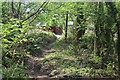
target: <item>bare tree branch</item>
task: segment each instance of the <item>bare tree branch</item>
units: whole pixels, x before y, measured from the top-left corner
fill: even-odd
[[[35,8],[38,6],[36,5],[31,9],[30,9],[29,13],[30,12]]]
[[[19,18],[18,15],[18,10],[15,9],[16,5],[15,6],[14,0],[12,0],[11,4],[12,14],[11,14],[13,18]]]
[[[27,20],[39,12],[41,8],[46,4],[44,3],[48,3],[46,2],[44,2],[37,10],[37,11],[30,15],[21,22],[23,22]]]
[[[15,0],[12,0],[11,4],[12,10],[12,15],[14,18],[14,2],[13,1]]]
[[[17,13],[17,17],[20,18],[21,14],[20,16],[21,13],[20,12],[21,5],[21,2],[19,2],[18,7]]]
[[[22,14],[23,16],[25,14],[28,8],[29,7],[31,7],[29,6],[27,7],[26,7]],[[33,9],[37,7],[37,5],[35,5],[29,12],[33,10]]]
[[[25,13],[27,9],[27,8],[23,11],[22,15],[25,14]]]
[[[48,2],[44,5],[44,7],[37,13],[39,14],[35,14],[37,15],[28,23],[30,24],[37,18],[43,9],[47,6]]]
[[[63,4],[62,4],[56,8],[52,10],[46,9],[49,11],[54,11],[60,8],[60,6],[61,8]]]

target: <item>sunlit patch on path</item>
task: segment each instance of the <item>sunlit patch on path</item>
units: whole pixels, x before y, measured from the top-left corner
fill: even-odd
[[[57,38],[61,38],[63,36],[61,35],[56,35]]]

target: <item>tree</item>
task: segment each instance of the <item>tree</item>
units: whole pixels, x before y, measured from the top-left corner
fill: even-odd
[[[6,19],[5,21],[4,17],[7,17],[8,21],[9,19],[10,18],[17,18],[17,19],[22,21],[20,23],[22,28],[22,23],[26,21],[27,20],[31,20],[28,22],[30,22],[36,19],[37,16],[41,13],[48,3],[50,1],[46,1],[41,4],[42,3],[27,3],[19,2],[15,2],[12,0],[12,2],[3,2],[2,5],[3,3],[2,7],[3,11],[2,9],[3,13],[2,11],[3,15],[2,18],[3,16],[3,21],[2,19],[3,23],[6,23]],[[37,7],[38,6],[37,10],[35,7]],[[6,9],[8,10],[5,10]]]
[[[78,11],[77,15],[76,24],[77,28],[76,29],[77,33],[76,31],[77,36],[76,34],[77,40],[78,43],[79,39],[80,38],[84,35],[85,31],[85,29],[84,22],[85,22],[83,13],[82,8],[78,8],[77,11]]]

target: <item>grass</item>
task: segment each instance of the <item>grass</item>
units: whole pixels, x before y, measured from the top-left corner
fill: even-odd
[[[76,46],[72,43],[65,43],[64,39],[60,39],[62,40],[57,40],[56,42],[51,45],[52,49],[56,50],[56,52],[49,54],[45,55],[45,59],[41,62],[39,63],[48,63],[52,65],[54,67],[50,70],[52,71],[56,70],[61,72],[60,73],[56,75],[53,75],[53,77],[63,77],[67,75],[68,76],[76,77],[78,76],[91,77],[95,78],[104,77],[113,77],[117,76],[113,69],[108,68],[104,69],[100,69],[101,57],[100,59],[97,55],[96,57],[93,53],[90,53],[89,48],[85,49],[80,46]]]

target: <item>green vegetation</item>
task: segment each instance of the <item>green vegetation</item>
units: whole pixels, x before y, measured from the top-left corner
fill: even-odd
[[[19,25],[17,25],[17,21],[18,23],[19,21],[20,20],[12,19],[11,20],[12,23],[14,20],[14,24],[10,23],[6,24],[1,24],[2,28],[2,56],[3,56],[2,60],[3,70],[3,74],[5,78],[25,78],[23,77],[27,78],[27,73],[26,68],[28,67],[25,67],[25,58],[26,60],[27,56],[32,55],[37,56],[42,54],[41,49],[43,48],[50,43],[56,40],[56,38],[54,34],[50,32],[44,33],[37,33],[39,34],[33,33],[28,33],[30,34],[26,33],[30,30],[30,27],[25,25],[24,23],[25,28],[19,28]]]
[[[120,6],[120,2],[87,2],[83,3],[79,2],[41,2],[30,2],[26,3],[22,2],[15,2],[2,2],[1,10],[2,16],[2,21],[0,24],[0,28],[2,28],[0,31],[0,35],[2,43],[0,45],[2,48],[2,61],[1,65],[3,75],[2,77],[7,79],[12,78],[40,78],[44,79],[46,75],[48,78],[53,78],[62,79],[67,78],[67,80],[71,79],[76,80],[76,78],[90,78],[90,80],[93,78],[118,78],[119,80],[120,74]],[[54,29],[49,30],[49,26],[62,27],[63,31],[62,35],[57,35],[53,33]],[[55,28],[55,31],[59,31],[59,29]]]
[[[42,63],[47,64],[51,64],[53,72],[55,70],[61,71],[60,72],[60,73],[56,75],[55,73],[51,76],[55,78],[56,77],[61,77],[65,76],[72,77],[83,76],[97,78],[109,76],[109,77],[113,77],[117,76],[116,70],[115,69],[117,65],[113,63],[111,63],[107,64],[107,68],[101,69],[101,65],[100,61],[101,63],[101,58],[92,53],[91,48],[87,48],[87,49],[83,47],[84,46],[86,46],[86,44],[83,44],[84,42],[82,43],[79,45],[75,46],[71,43],[69,43],[65,44],[63,40],[63,42],[57,42],[51,45],[53,48],[51,49],[54,49],[58,51],[58,52],[53,53],[46,55],[44,60],[41,63],[40,61],[40,65]],[[82,44],[82,46],[81,45]]]

